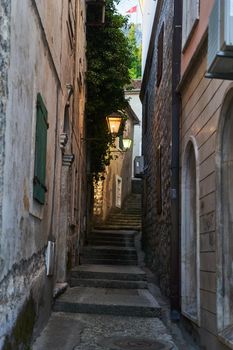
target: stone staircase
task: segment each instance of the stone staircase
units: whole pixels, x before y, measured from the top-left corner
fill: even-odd
[[[136,250],[134,246],[134,239],[135,231],[126,231],[101,230],[98,229],[93,231],[88,242],[88,245],[84,247],[81,253],[80,260],[81,264],[91,264],[114,265],[137,265],[137,257]]]
[[[141,195],[139,194],[131,194],[126,200],[121,211],[117,212],[114,212],[109,215],[106,222],[102,225],[98,227],[98,229],[103,230],[119,229],[124,230],[141,230]]]
[[[90,236],[86,246],[83,249],[81,255],[81,265],[72,270],[70,276],[70,288],[56,300],[54,307],[54,311],[81,313],[104,314],[122,316],[161,317],[161,308],[148,290],[147,279],[145,272],[137,266],[137,254],[134,243],[136,234],[141,227],[141,204],[140,195],[131,195],[127,200],[122,210],[118,213],[110,215],[105,224],[94,229]]]

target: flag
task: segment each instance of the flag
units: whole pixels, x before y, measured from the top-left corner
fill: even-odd
[[[127,11],[125,12],[128,13],[133,13],[137,12],[137,6],[134,6]]]

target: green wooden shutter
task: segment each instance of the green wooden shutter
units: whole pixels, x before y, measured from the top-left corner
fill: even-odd
[[[37,94],[37,104],[36,109],[37,107],[36,120],[36,127],[35,150],[35,159],[33,189],[33,198],[41,204],[45,204],[45,193],[47,190],[45,185],[46,175],[46,164],[47,142],[47,131],[48,127],[47,116],[47,111],[40,94]]]

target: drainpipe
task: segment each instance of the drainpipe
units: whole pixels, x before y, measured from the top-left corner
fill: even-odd
[[[175,321],[179,320],[180,316],[180,239],[179,216],[179,123],[181,112],[181,101],[179,93],[176,90],[180,80],[181,49],[182,25],[182,0],[176,0],[174,3],[173,36],[173,49],[172,72],[172,141],[171,178],[171,219],[172,223],[171,240],[171,273],[170,286],[171,294],[170,298],[171,302],[171,319]]]

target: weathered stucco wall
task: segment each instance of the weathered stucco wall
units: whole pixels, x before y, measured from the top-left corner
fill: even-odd
[[[128,100],[129,98],[129,103],[139,120],[139,124],[135,125],[134,128],[134,134],[133,143],[132,148],[133,146],[132,163],[132,177],[134,177],[134,160],[136,156],[140,156],[142,152],[141,147],[142,149],[142,105],[141,101],[139,97],[140,90],[138,89],[131,89],[133,90],[125,91],[125,96]]]
[[[31,332],[37,333],[48,319],[51,307],[54,283],[65,281],[68,262],[67,256],[70,249],[73,256],[72,264],[75,260],[77,238],[83,228],[81,222],[85,214],[84,194],[85,188],[85,157],[81,142],[81,137],[84,113],[85,90],[84,81],[79,87],[77,78],[79,68],[81,78],[85,71],[85,1],[72,1],[78,40],[74,40],[74,47],[70,45],[67,27],[68,1],[26,0],[24,1],[14,1],[10,12],[9,1],[2,1],[0,7],[5,5],[5,12],[0,12],[4,19],[0,26],[0,35],[5,35],[4,51],[4,66],[1,74],[5,74],[0,93],[5,95],[1,99],[0,129],[0,164],[5,153],[3,184],[1,173],[2,169],[0,165],[0,204],[3,186],[2,228],[0,232],[0,288],[1,292],[0,313],[0,350],[3,346],[4,339],[9,336],[5,346],[10,342],[14,349],[18,349],[21,343],[29,343],[31,334],[23,340],[23,330],[21,339],[16,339],[18,321],[23,324],[29,316],[31,322]],[[49,127],[47,137],[46,183],[47,190],[45,204],[41,205],[33,199],[33,187],[35,143],[36,109],[37,92],[41,94],[48,112]],[[73,84],[75,98],[70,97],[69,126],[69,139],[65,150],[60,148],[60,135],[64,130],[64,113],[68,98],[67,84]],[[48,240],[55,240],[56,254],[54,275],[47,278],[45,259]],[[74,154],[75,162],[68,170],[67,178],[63,179],[63,154]],[[61,227],[60,222],[62,191],[65,191],[67,209],[66,224]],[[80,195],[80,199],[75,208],[72,202],[71,194]],[[76,223],[72,222],[72,215],[76,208],[78,219]],[[71,183],[71,187],[62,187],[62,182]],[[7,73],[8,56],[10,60],[10,67]],[[9,20],[11,24],[11,35],[9,36]],[[70,235],[70,224],[74,229]],[[81,183],[84,189],[81,196]],[[80,210],[81,200],[84,205]],[[63,261],[59,253],[64,255]],[[61,240],[61,235],[66,238]],[[66,231],[61,230],[65,227]]]
[[[6,109],[8,94],[8,71],[9,67],[10,45],[10,25],[11,5],[11,1],[1,1],[0,4],[0,67],[0,238],[2,231],[2,211],[3,189],[3,174],[5,155],[5,135],[6,113]],[[0,274],[2,267],[2,258],[0,253]]]

